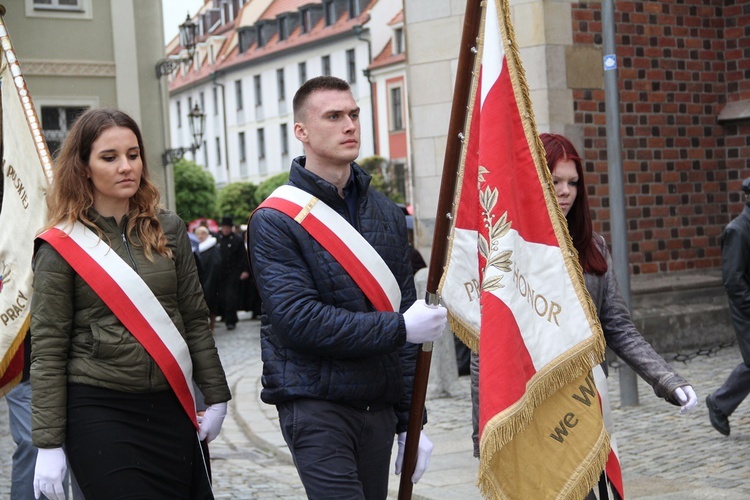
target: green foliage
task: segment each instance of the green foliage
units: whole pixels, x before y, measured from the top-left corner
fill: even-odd
[[[214,177],[199,165],[192,161],[182,159],[174,163],[174,173],[176,208],[177,213],[184,221],[189,222],[200,217],[214,218],[216,214],[216,191]]]
[[[237,222],[242,224],[246,223],[251,213],[258,205],[255,198],[256,192],[258,188],[255,184],[248,182],[233,182],[219,190],[217,198],[217,210],[220,217],[227,216],[231,216]]]
[[[289,172],[284,172],[270,177],[259,185],[255,193],[255,200],[258,205],[263,201],[278,187],[287,183],[289,176]]]
[[[404,195],[398,189],[395,172],[395,168],[389,164],[388,160],[382,157],[374,155],[374,156],[367,157],[358,162],[359,166],[372,177],[370,187],[379,191],[387,196],[396,203],[405,203]]]

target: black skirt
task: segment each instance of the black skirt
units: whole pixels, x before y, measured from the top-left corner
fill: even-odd
[[[210,482],[209,461],[206,447],[199,442],[195,428],[172,391],[152,393],[128,393],[80,384],[70,384],[68,388],[66,453],[72,470],[85,497],[90,500],[105,499],[213,499]]]

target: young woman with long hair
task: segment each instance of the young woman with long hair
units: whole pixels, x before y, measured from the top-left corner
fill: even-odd
[[[150,179],[141,132],[132,117],[116,109],[91,109],[82,114],[75,122],[55,162],[55,179],[49,197],[49,226],[37,239],[31,325],[32,439],[39,451],[34,482],[37,497],[41,492],[51,499],[65,499],[61,484],[67,457],[86,498],[212,498],[207,459],[200,441],[213,439],[220,431],[230,394],[208,323],[208,314],[184,222],[175,214],[159,207],[159,192]],[[209,407],[201,417],[196,416],[191,390],[193,379],[200,388]],[[117,301],[135,304],[128,315],[123,313]],[[80,262],[97,269],[94,280]],[[154,345],[165,345],[170,355],[159,354]],[[146,323],[133,327],[132,316],[142,317]],[[74,241],[81,253],[68,254]],[[109,258],[121,266],[109,268],[105,263]],[[100,285],[109,277],[118,285]],[[124,298],[111,300],[115,290]]]

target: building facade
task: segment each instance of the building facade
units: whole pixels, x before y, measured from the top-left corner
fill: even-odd
[[[162,108],[167,98],[166,87],[162,88],[154,73],[155,64],[165,55],[161,3],[150,0],[7,0],[2,3],[6,8],[5,20],[52,154],[59,147],[75,117],[89,107],[102,106],[117,107],[132,115],[142,128],[147,159],[153,179],[160,188],[166,204],[173,207],[173,191],[169,185],[169,170],[161,161],[161,154],[167,147],[167,127]]]
[[[362,125],[360,158],[376,154],[373,124],[373,83],[363,72],[392,37],[389,25],[401,9],[400,0],[253,0],[208,0],[194,18],[200,28],[199,44],[192,62],[184,65],[170,77],[170,118],[172,143],[178,146],[189,146],[192,141],[186,114],[197,104],[207,117],[202,145],[192,158],[212,173],[218,187],[237,181],[259,183],[271,176],[288,171],[291,159],[303,153],[302,145],[294,138],[292,107],[292,99],[298,87],[308,79],[320,75],[333,75],[348,81],[361,111],[360,117]],[[177,58],[184,58],[184,48],[175,40],[166,49]]]
[[[633,274],[672,273],[682,271],[718,270],[721,259],[719,238],[724,225],[742,210],[739,185],[750,169],[750,1],[665,0],[661,1],[622,0],[614,2],[615,12],[623,165],[630,266]],[[558,132],[571,138],[583,156],[595,230],[610,240],[609,179],[607,162],[603,67],[601,2],[534,0],[510,0],[511,14],[522,61],[530,89],[538,132]],[[430,248],[442,165],[465,6],[465,1],[435,0],[411,0],[405,3],[405,25],[408,54],[407,68],[418,248]]]

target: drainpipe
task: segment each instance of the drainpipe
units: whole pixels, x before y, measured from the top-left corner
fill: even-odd
[[[372,130],[373,154],[378,154],[379,150],[376,127],[375,105],[374,84],[369,67],[369,66],[372,61],[372,46],[370,38],[363,36],[366,29],[361,25],[354,25],[352,29],[358,40],[366,42],[368,49],[368,67],[364,68],[362,72],[367,79],[370,89],[370,104],[372,120]]]
[[[227,124],[225,98],[225,85],[217,81],[220,72],[214,71],[211,75],[213,85],[221,88],[221,102],[222,116],[223,138],[223,155],[226,166],[227,178],[227,185],[231,182],[227,140]]]

